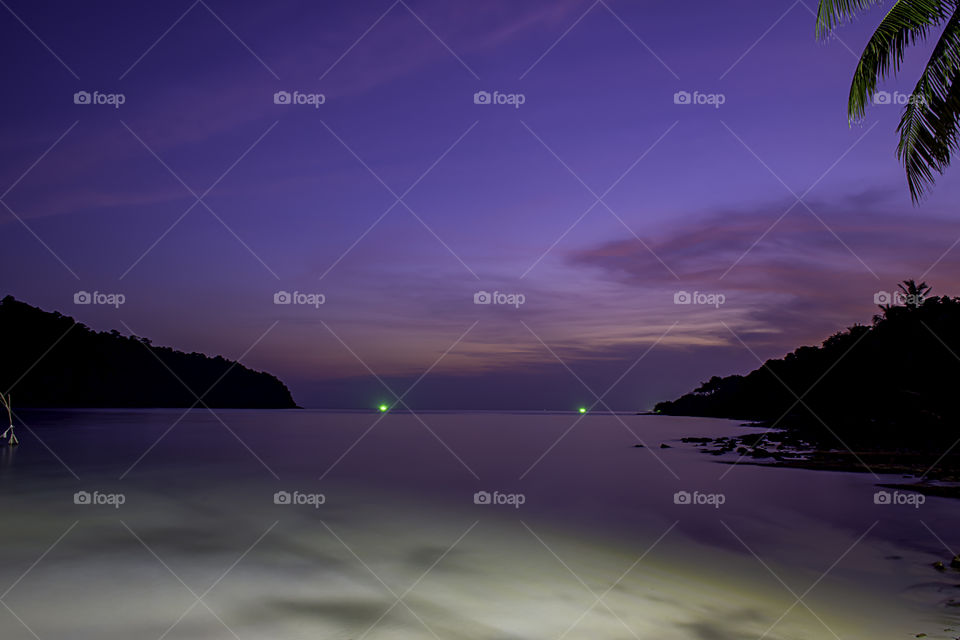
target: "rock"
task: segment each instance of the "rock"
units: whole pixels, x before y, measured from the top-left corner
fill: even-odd
[[[937,561],[932,564],[932,566],[935,570],[943,572],[945,569],[944,563],[940,561]]]
[[[960,555],[955,555],[952,559],[950,563],[950,567],[956,569],[960,569]]]
[[[661,449],[672,448],[671,446],[664,443],[661,443],[660,446]]]
[[[633,445],[633,448],[644,448],[644,445],[642,444],[637,444]]]

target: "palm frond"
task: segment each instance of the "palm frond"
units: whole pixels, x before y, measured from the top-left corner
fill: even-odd
[[[825,39],[834,28],[843,22],[852,20],[857,14],[865,11],[875,4],[879,4],[883,0],[820,0],[816,20],[816,39]]]
[[[954,8],[953,14],[948,21],[905,109],[897,129],[900,136],[897,152],[899,158],[904,165],[912,200],[916,203],[924,196],[935,181],[935,174],[942,174],[949,165],[952,153],[958,150],[958,119],[960,115],[960,8]]]
[[[948,19],[956,4],[955,0],[898,0],[884,18],[866,45],[853,77],[848,102],[848,116],[851,121],[861,119],[867,106],[875,92],[879,81],[897,73],[907,47],[925,39],[931,30]]]

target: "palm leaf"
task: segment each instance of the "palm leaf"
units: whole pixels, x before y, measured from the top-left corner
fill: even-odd
[[[907,47],[925,39],[931,30],[946,20],[956,5],[956,0],[898,0],[884,18],[868,42],[857,66],[851,85],[848,103],[848,117],[852,120],[861,119],[879,81],[897,73]]]
[[[865,11],[875,4],[879,4],[883,0],[820,0],[817,13],[816,24],[816,39],[822,39],[828,36],[832,30],[842,22],[852,20],[857,14]]]
[[[942,174],[950,163],[951,154],[958,149],[958,118],[960,114],[960,8],[956,8],[948,21],[914,90],[913,97],[907,104],[897,129],[900,136],[897,153],[905,168],[911,196],[914,202],[919,201],[935,181],[935,174]]]

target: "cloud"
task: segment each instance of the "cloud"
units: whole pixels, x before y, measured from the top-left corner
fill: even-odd
[[[652,253],[633,237],[617,238],[567,254],[568,265],[588,269],[629,289],[720,291],[725,294],[728,308],[741,310],[739,320],[729,325],[742,336],[753,336],[763,344],[788,349],[810,341],[818,341],[854,322],[869,322],[876,309],[871,301],[874,291],[892,289],[901,279],[921,277],[960,235],[960,221],[937,216],[935,212],[905,214],[886,209],[887,190],[873,188],[831,201],[810,202],[812,213],[799,204],[777,221],[794,203],[785,200],[749,209],[722,210],[682,219],[648,243]],[[960,253],[950,253],[924,277],[941,294],[960,294],[960,279],[955,275]],[[716,323],[704,329],[729,340],[729,331]],[[679,281],[669,276],[654,254],[679,275]]]

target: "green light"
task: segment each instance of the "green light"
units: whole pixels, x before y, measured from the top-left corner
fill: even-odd
[[[388,411],[389,407],[385,404],[381,404],[380,406],[379,404],[379,410],[380,412],[384,412]]]
[[[587,410],[585,407],[580,407],[579,409],[579,413],[584,414],[588,411]]]

